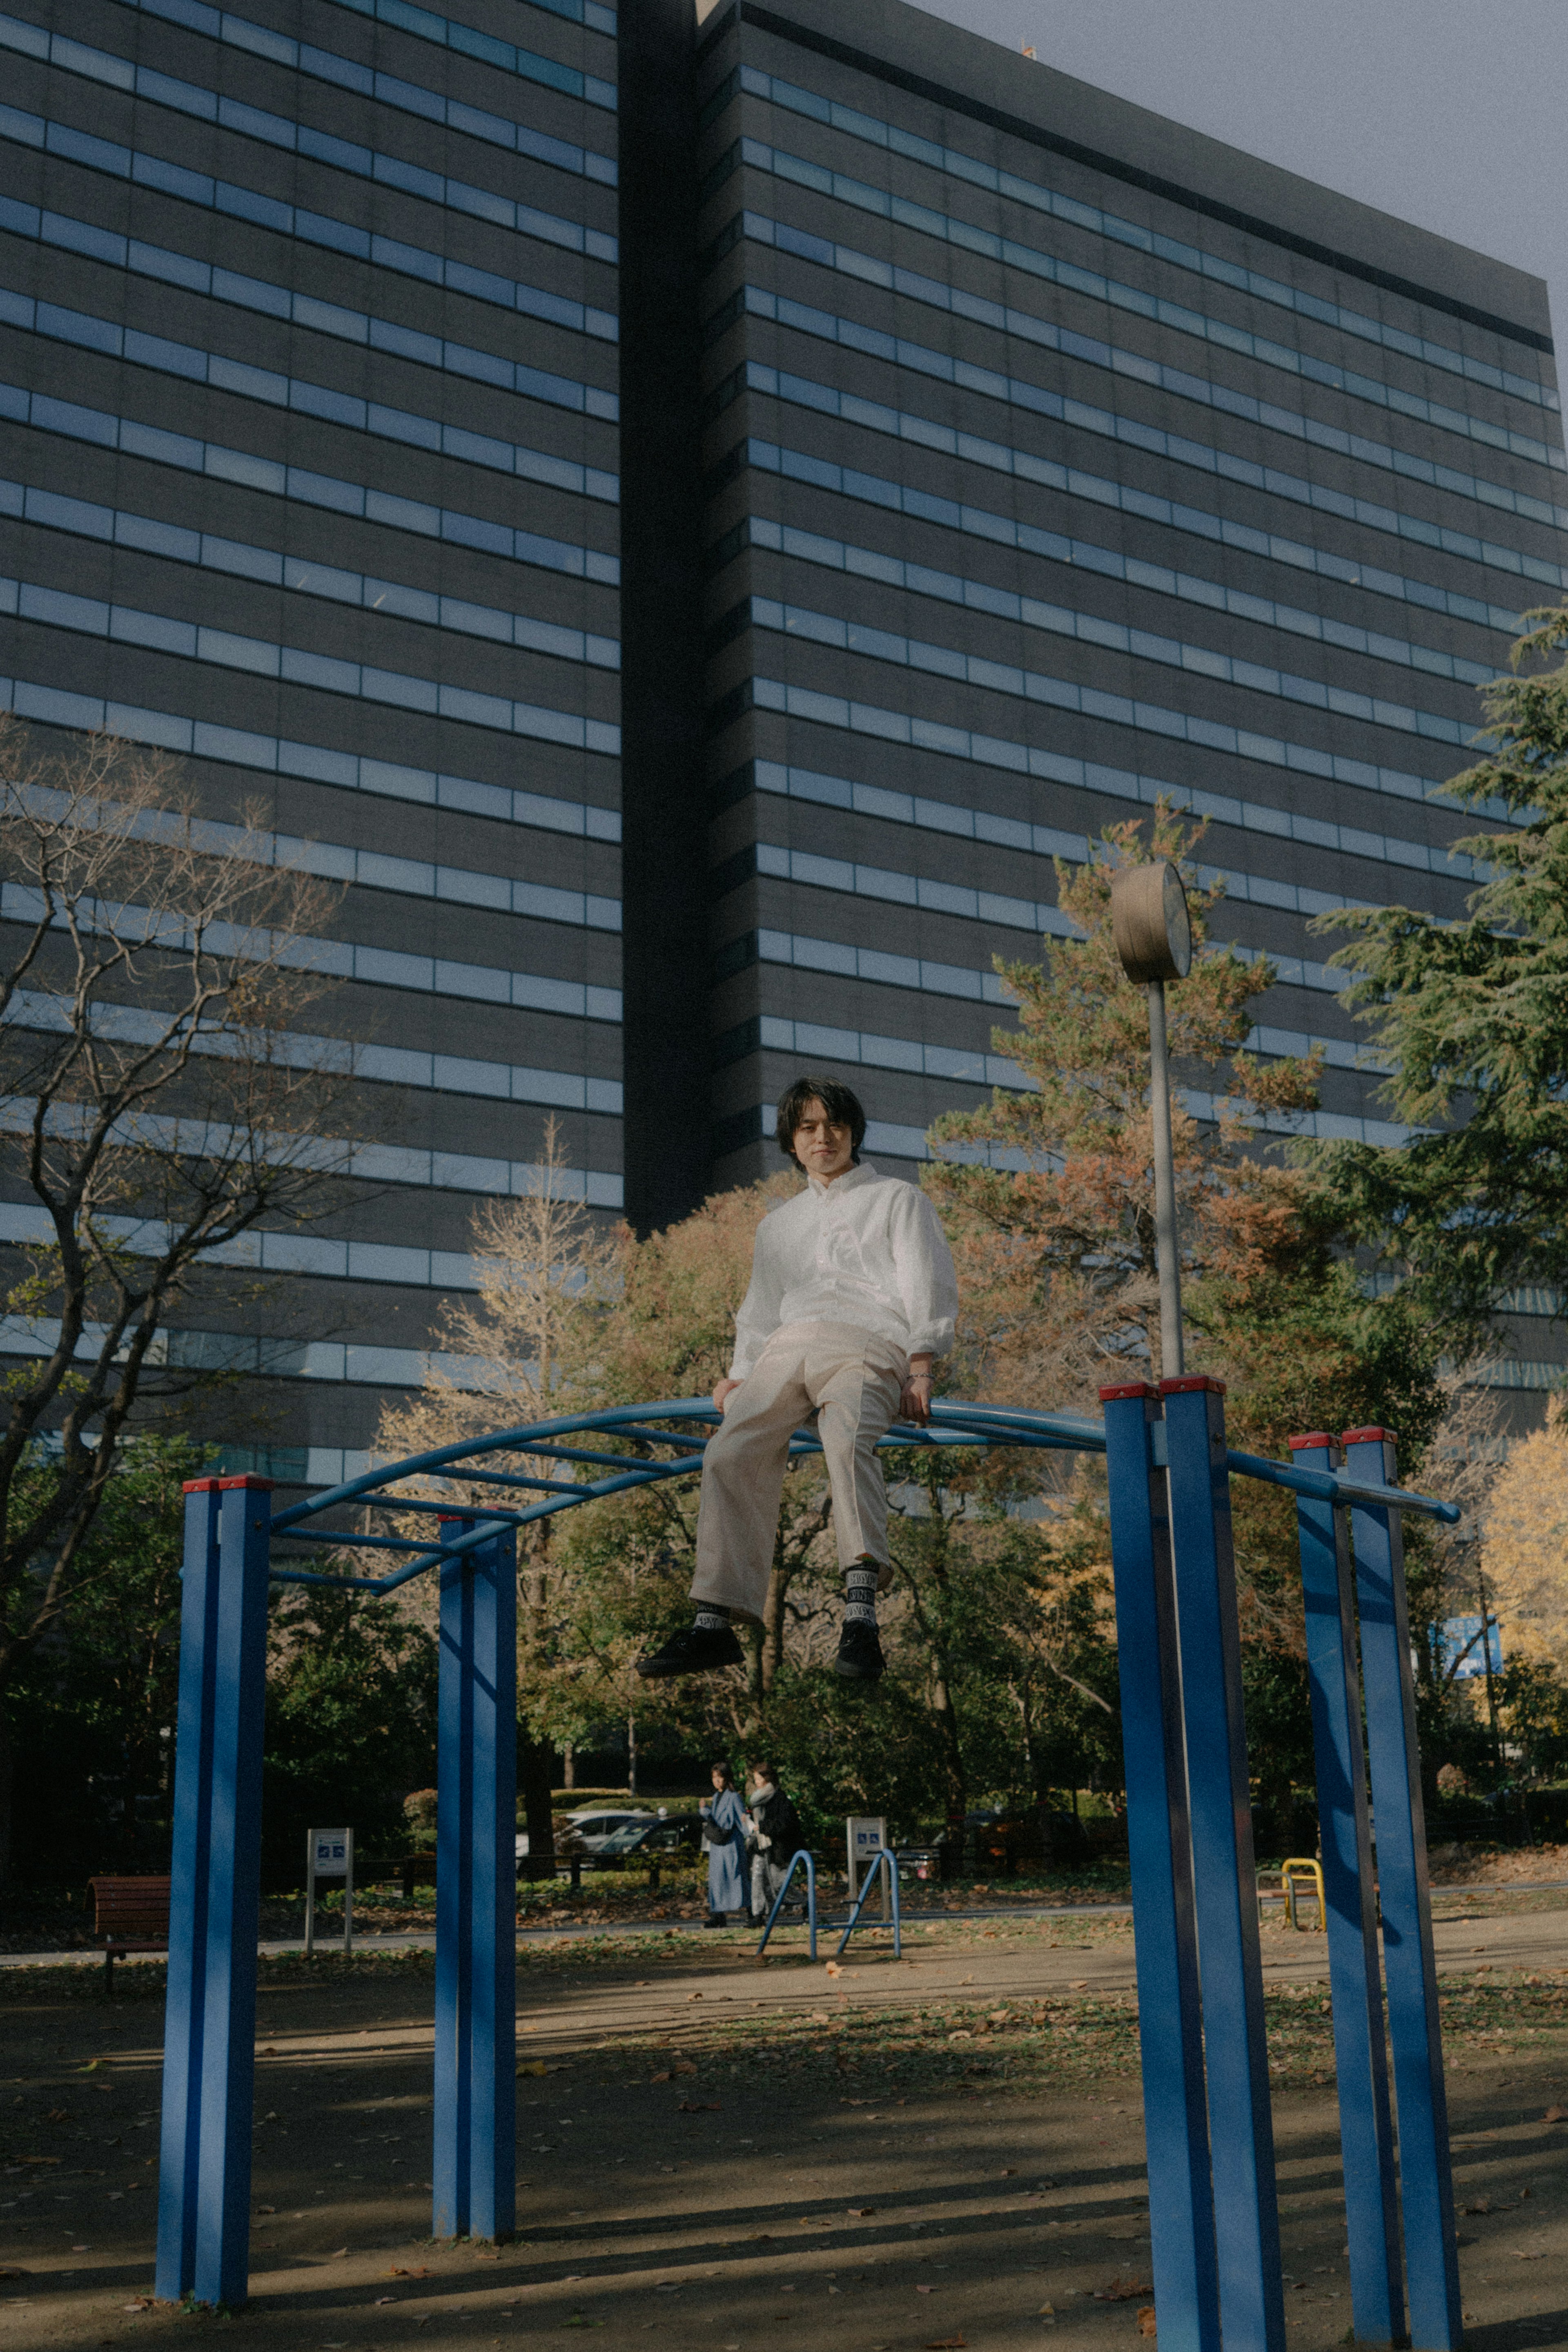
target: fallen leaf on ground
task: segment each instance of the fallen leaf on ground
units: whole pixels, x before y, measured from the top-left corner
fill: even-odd
[[[688,2062],[675,2062],[671,2072],[676,2076],[695,2076],[698,2071],[695,2064]]]
[[[873,2214],[876,2209],[868,2207],[864,2208],[852,2208],[846,2210],[852,2218],[869,2218]]]
[[[1093,2292],[1093,2299],[1106,2301],[1121,2301],[1132,2299],[1140,2294],[1152,2292],[1151,2283],[1132,2281],[1124,2282],[1118,2278],[1109,2283],[1106,2286]]]
[[[392,2266],[389,2271],[388,2275],[397,2277],[426,2277],[434,2274],[428,2267],[422,2267],[416,2269],[400,2266]]]
[[[1048,2301],[1038,2308],[1040,2315],[1055,2317],[1054,2305]]]
[[[678,2105],[676,2112],[685,2114],[697,2114],[708,2112],[721,2112],[720,2103],[694,2103],[684,2099]]]
[[[936,2290],[932,2285],[924,2284],[917,2284],[915,2290],[918,2294],[928,2294]]]
[[[277,2210],[275,2206],[268,2204],[262,2204],[256,2209],[258,2215],[268,2216],[275,2214]]]
[[[1141,2307],[1137,2315],[1137,2331],[1141,2336],[1155,2337],[1157,2334],[1155,2305]]]
[[[1549,2123],[1568,2120],[1568,2110],[1559,2105],[1553,2105],[1545,2111],[1542,2120]]]
[[[547,2064],[541,2061],[533,2061],[521,2063],[516,2069],[517,2074],[538,2077],[546,2075],[549,2070]]]
[[[152,2308],[152,2297],[138,2297],[122,2307],[125,2312],[137,2313]],[[3,2275],[16,2275],[19,2273],[7,2273]]]
[[[703,2000],[705,1996],[701,1990],[689,1992],[687,1998],[688,2001],[695,2001]]]
[[[841,1976],[843,1972],[841,1966],[838,1961],[830,1959],[825,1965],[825,1973],[830,1977],[836,1978]]]
[[[335,2250],[329,2255],[328,2259],[337,2259],[345,2258],[349,2252],[349,2248],[345,2245],[344,2247]]]
[[[1070,1980],[1070,1989],[1087,1989],[1089,1980],[1085,1979]]]
[[[669,2082],[672,2078],[672,2070],[663,2070],[653,2074],[650,2078],[650,2084],[656,2084]]]

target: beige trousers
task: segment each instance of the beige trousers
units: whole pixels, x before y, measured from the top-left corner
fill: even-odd
[[[727,1403],[723,1423],[708,1441],[704,1458],[693,1599],[726,1607],[742,1618],[760,1622],[769,1583],[789,1439],[814,1408],[831,1487],[834,1528],[841,1567],[868,1554],[882,1565],[882,1587],[889,1581],[886,1490],[874,1449],[897,1415],[908,1360],[896,1342],[850,1325],[810,1320],[787,1325],[770,1338],[757,1363]]]

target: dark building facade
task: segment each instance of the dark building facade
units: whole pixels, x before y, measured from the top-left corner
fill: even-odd
[[[615,15],[594,0],[479,0],[453,16],[389,0],[262,0],[223,13],[196,0],[23,0],[0,24],[10,102],[0,114],[0,414],[7,700],[47,727],[101,726],[185,753],[204,809],[221,820],[258,803],[280,855],[349,882],[328,961],[345,978],[329,1024],[357,1045],[363,1114],[356,1204],[313,1235],[264,1235],[261,1263],[284,1276],[266,1313],[284,1337],[254,1342],[266,1381],[266,1466],[329,1479],[370,1443],[383,1397],[418,1381],[442,1297],[472,1284],[470,1222],[477,1200],[534,1184],[549,1116],[591,1203],[621,1207],[618,184]],[[244,1367],[249,1326],[180,1342]],[[15,1204],[0,1232],[25,1238],[30,1213]]]
[[[1474,823],[1431,794],[1471,759],[1479,684],[1501,667],[1520,611],[1563,589],[1568,491],[1544,289],[1539,283],[888,0],[846,13],[821,0],[711,8],[695,36],[696,89],[709,917],[703,973],[694,938],[687,1001],[707,986],[714,1181],[735,1182],[774,1164],[770,1104],[803,1061],[850,1076],[873,1106],[872,1150],[912,1174],[932,1118],[1016,1074],[989,1046],[1007,1013],[991,965],[1061,929],[1052,859],[1082,860],[1100,831],[1168,797],[1210,823],[1202,856],[1227,883],[1217,934],[1279,963],[1253,1043],[1265,1055],[1326,1047],[1320,1134],[1392,1138],[1311,918],[1349,904],[1402,902],[1458,915],[1476,877],[1449,845]],[[1520,1328],[1521,1381],[1549,1379],[1541,1324]],[[628,602],[628,661],[643,623]]]
[[[107,727],[183,752],[214,816],[262,802],[280,854],[346,880],[333,1021],[360,1048],[369,1197],[313,1237],[272,1237],[297,1352],[267,1358],[277,1468],[319,1480],[355,1465],[386,1395],[417,1379],[442,1298],[468,1285],[475,1201],[533,1184],[551,1114],[589,1202],[652,1227],[774,1164],[769,1105],[802,1064],[848,1076],[869,1100],[875,1156],[913,1173],[930,1119],[1014,1075],[990,1039],[1010,1019],[991,967],[1061,928],[1053,864],[1165,793],[1210,822],[1204,856],[1228,882],[1218,934],[1279,962],[1254,1042],[1264,1054],[1327,1046],[1322,1133],[1387,1135],[1311,917],[1390,898],[1457,914],[1475,877],[1448,848],[1467,822],[1431,795],[1458,768],[1519,612],[1563,591],[1568,492],[1544,289],[1540,283],[947,26],[899,0],[691,8],[690,0],[456,0],[445,14],[396,1],[11,0],[0,226],[0,494],[5,698],[42,728]],[[1518,1380],[1543,1385],[1548,1342],[1524,1322]],[[28,1235],[21,1202],[0,1209],[0,1239]]]

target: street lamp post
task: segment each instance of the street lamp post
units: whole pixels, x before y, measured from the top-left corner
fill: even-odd
[[[1142,866],[1119,868],[1112,876],[1113,935],[1117,952],[1128,979],[1146,988],[1150,1028],[1156,1248],[1160,1301],[1162,1376],[1180,1377],[1185,1370],[1165,990],[1166,981],[1185,978],[1191,965],[1190,919],[1182,881],[1175,864],[1162,859]]]

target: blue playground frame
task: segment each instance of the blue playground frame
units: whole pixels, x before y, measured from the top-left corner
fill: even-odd
[[[928,1430],[895,1425],[884,1445],[1048,1449],[1104,1454],[1108,1476],[1145,2095],[1155,2297],[1164,2352],[1284,2352],[1285,2328],[1230,1519],[1229,1479],[1249,1476],[1295,1492],[1304,1591],[1355,2340],[1456,2352],[1462,2331],[1401,1535],[1406,1511],[1457,1521],[1455,1507],[1398,1489],[1393,1437],[1377,1428],[1295,1438],[1289,1465],[1227,1449],[1222,1386],[1201,1376],[1103,1389],[1103,1421],[940,1400]],[[275,1513],[265,1478],[205,1478],[187,1486],[156,2294],[237,2308],[247,2297],[266,1621],[269,1584],[303,1581],[376,1594],[429,1571],[440,1581],[434,2235],[504,2239],[515,2231],[516,1530],[608,1495],[697,1472],[716,1409],[686,1398],[541,1422],[407,1458]],[[385,1575],[341,1575],[297,1564],[306,1543],[389,1553]],[[431,1538],[362,1533],[341,1524],[347,1506],[433,1519]],[[494,1506],[467,1500],[475,1485],[497,1490]],[[1368,1801],[1379,1826],[1375,1886]],[[802,1431],[791,1455],[821,1450]]]

